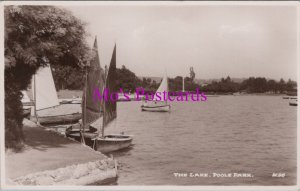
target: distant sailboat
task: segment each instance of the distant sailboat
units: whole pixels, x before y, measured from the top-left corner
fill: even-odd
[[[41,67],[33,77],[32,80],[32,93],[34,102],[31,113],[32,114],[31,119],[33,121],[43,125],[50,124],[65,124],[69,123],[76,122],[81,118],[81,114],[79,113],[73,113],[69,114],[57,115],[39,116],[38,111],[56,107],[57,106],[59,106],[58,96],[57,95],[50,65],[48,65],[44,67]],[[55,111],[52,112],[55,113]]]
[[[170,107],[171,107],[168,101],[162,101],[155,96],[153,101],[145,101],[142,105],[141,107],[142,111],[160,112],[166,112],[170,111]],[[166,73],[165,74],[161,83],[155,94],[156,95],[158,94],[156,93],[163,94],[163,92],[167,92],[168,94],[168,79]]]
[[[107,153],[118,150],[126,148],[130,146],[132,141],[132,137],[128,135],[119,134],[115,134],[105,135],[105,128],[109,123],[115,119],[117,115],[116,111],[117,107],[116,102],[112,102],[109,98],[107,101],[99,101],[95,102],[93,95],[95,86],[99,90],[100,95],[103,95],[104,89],[106,89],[110,92],[116,92],[116,45],[114,49],[110,65],[107,74],[100,66],[99,56],[98,55],[97,40],[95,39],[94,47],[93,49],[96,53],[96,57],[91,62],[89,68],[87,72],[85,85],[84,90],[82,109],[83,109],[82,116],[82,124],[76,126],[72,126],[66,130],[66,136],[82,142],[103,153]]]
[[[33,103],[30,99],[26,91],[22,91],[22,100],[21,100],[23,107],[23,117],[29,117],[31,112],[31,109],[33,105]]]
[[[289,105],[292,106],[297,106],[297,99],[292,99],[294,100],[290,100]]]

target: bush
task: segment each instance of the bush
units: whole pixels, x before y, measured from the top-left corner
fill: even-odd
[[[72,61],[69,65],[84,67],[87,64],[92,55],[91,51],[85,42],[85,33],[84,24],[69,12],[63,9],[52,6],[5,6],[4,12],[5,28],[4,42],[5,68],[5,147],[19,149],[24,141],[24,137],[22,129],[23,113],[21,100],[22,96],[21,90],[26,90],[30,83],[32,76],[40,67],[50,63],[52,65],[65,65],[63,61],[67,58]]]

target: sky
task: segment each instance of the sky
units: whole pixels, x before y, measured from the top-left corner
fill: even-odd
[[[168,77],[183,76],[189,76],[189,68],[193,66],[197,79],[204,79],[219,78],[228,76],[240,78],[257,77],[264,77],[279,80],[279,78],[297,80],[297,8],[293,6],[243,6],[233,5],[211,6],[207,5],[157,6],[153,5],[143,6],[121,6],[98,5],[96,6],[72,6],[64,7],[87,24],[87,30],[90,36],[86,39],[92,47],[95,36],[97,36],[101,66],[108,65],[110,61],[114,44],[117,44],[117,67],[124,65],[138,76],[162,77],[166,69]]]

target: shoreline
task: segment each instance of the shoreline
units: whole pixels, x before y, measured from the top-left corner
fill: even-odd
[[[117,177],[117,163],[112,158],[105,159],[86,163],[74,165],[64,167],[53,170],[48,170],[29,174],[12,180],[10,179],[6,182],[11,182],[12,185],[71,185],[69,186],[78,185],[105,184],[116,181]]]
[[[34,123],[26,119],[24,119],[25,148],[19,152],[15,152],[11,150],[7,150],[5,153],[5,157],[6,185],[79,185],[102,184],[107,184],[111,182],[116,181],[118,176],[117,171],[117,161],[105,155],[66,137],[57,132],[51,131],[46,128],[38,126]]]

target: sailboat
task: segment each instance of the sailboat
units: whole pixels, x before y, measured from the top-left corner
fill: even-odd
[[[83,97],[82,108],[82,124],[73,125],[66,129],[66,136],[82,142],[96,150],[103,153],[107,153],[115,151],[122,149],[127,148],[131,145],[132,141],[132,136],[121,134],[115,134],[105,135],[105,127],[117,117],[117,113],[116,111],[117,107],[116,102],[112,102],[110,99],[103,101],[103,100],[95,102],[93,95],[95,86],[100,91],[100,95],[103,95],[104,89],[106,89],[110,92],[116,92],[116,45],[115,45],[111,61],[108,72],[105,71],[101,68],[98,53],[97,43],[97,39],[95,39],[93,51],[95,51],[96,55],[94,59],[90,62],[90,66],[87,70]]]
[[[297,99],[292,99],[294,100],[290,100],[289,105],[292,106],[297,106]]]
[[[54,82],[50,65],[49,64],[39,69],[32,79],[32,92],[34,104],[31,110],[32,117],[31,115],[29,119],[42,125],[63,124],[67,124],[77,122],[81,118],[81,114],[79,112],[67,114],[63,113],[60,116],[58,111],[59,102]],[[37,111],[47,110],[52,114],[43,115],[39,115]]]
[[[33,102],[30,99],[26,91],[22,91],[21,94],[22,92],[22,100],[21,100],[23,107],[23,117],[29,117],[31,112],[31,107],[33,106]]]
[[[170,111],[171,106],[170,105],[167,101],[159,101],[162,99],[159,99],[155,96],[153,101],[144,101],[144,102],[141,107],[142,111],[160,112],[166,112]],[[155,94],[155,95],[160,94],[161,94],[165,91],[166,92],[168,92],[168,79],[166,73],[165,74],[161,83]]]

